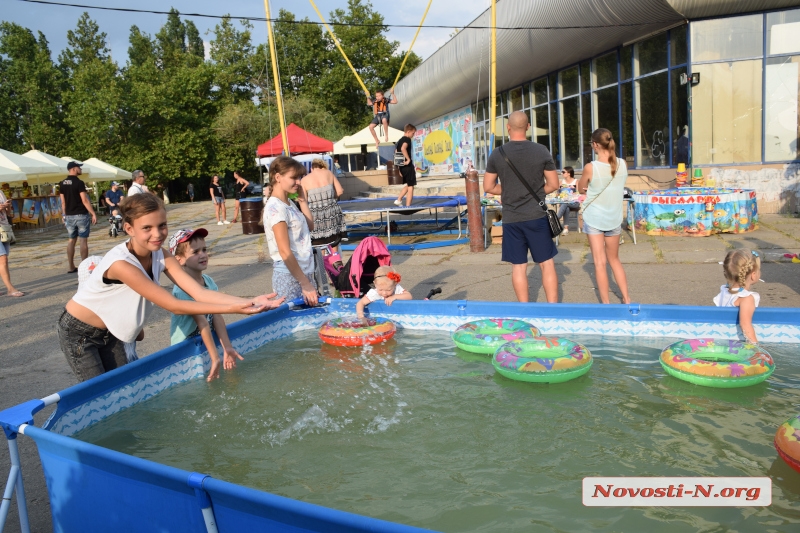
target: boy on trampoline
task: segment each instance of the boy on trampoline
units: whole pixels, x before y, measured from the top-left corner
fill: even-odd
[[[388,130],[390,118],[389,105],[398,103],[393,88],[390,100],[386,98],[383,91],[376,91],[375,100],[372,99],[369,93],[366,93],[367,97],[367,105],[372,107],[374,116],[369,126],[370,131],[374,138],[378,148],[380,142],[375,131],[376,125],[383,125],[385,142],[389,142],[389,135]]]
[[[404,195],[406,198],[406,207],[411,206],[413,199],[413,192],[416,185],[416,170],[412,155],[412,139],[416,131],[416,127],[411,124],[407,124],[404,128],[404,136],[400,138],[396,145],[395,151],[402,153],[404,160],[403,164],[398,167],[404,186],[394,204],[398,206],[402,206],[402,202]]]

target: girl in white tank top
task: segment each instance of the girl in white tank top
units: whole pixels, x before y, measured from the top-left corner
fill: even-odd
[[[245,299],[205,289],[186,273],[172,255],[163,248],[167,235],[167,217],[163,203],[156,195],[143,194],[127,197],[122,204],[124,229],[131,239],[111,249],[68,303],[58,323],[58,331],[61,348],[78,379],[83,381],[127,363],[123,343],[134,341],[141,332],[155,304],[174,314],[253,314],[279,306],[283,299],[273,300],[274,294]],[[195,301],[178,300],[158,283],[162,272],[174,283],[190,295]]]
[[[751,286],[760,279],[760,256],[757,252],[744,249],[737,249],[731,251],[727,254],[723,263],[723,269],[727,284],[720,287],[720,292],[713,300],[717,307],[738,307],[739,327],[745,340],[754,343],[758,342],[753,325],[754,313],[760,302],[760,294],[750,291]]]

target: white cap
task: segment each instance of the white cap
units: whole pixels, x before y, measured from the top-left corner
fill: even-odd
[[[95,255],[87,258],[81,262],[78,268],[78,274],[79,286],[88,280],[95,268],[100,263],[104,256],[99,256]]]

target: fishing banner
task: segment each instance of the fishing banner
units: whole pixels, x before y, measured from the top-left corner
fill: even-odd
[[[438,175],[464,172],[473,162],[473,136],[471,107],[467,106],[463,108],[430,121],[417,125],[417,130],[414,140],[414,160],[418,171],[424,174]]]
[[[758,218],[756,190],[750,189],[696,188],[688,187],[672,189],[637,192],[633,193],[634,205],[634,222],[636,230],[652,235],[681,236],[708,236],[714,233],[741,233],[757,229]]]

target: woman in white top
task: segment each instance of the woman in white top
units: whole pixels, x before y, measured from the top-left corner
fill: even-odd
[[[314,274],[314,261],[310,233],[314,227],[313,218],[307,202],[306,193],[300,182],[306,171],[303,165],[290,157],[280,155],[270,164],[269,173],[272,192],[265,205],[263,217],[265,232],[271,257],[273,261],[273,289],[280,296],[290,300],[302,297],[307,304],[313,306],[319,302]],[[297,193],[296,205],[288,196]]]
[[[171,253],[162,247],[167,237],[167,217],[163,202],[156,195],[140,194],[125,199],[121,206],[125,232],[130,236],[129,240],[111,249],[103,258],[67,305],[59,320],[57,327],[60,344],[70,366],[81,382],[128,363],[123,344],[138,339],[154,304],[174,314],[221,314],[226,313],[253,314],[280,305],[282,300],[271,300],[274,295],[265,295],[252,299],[244,299],[205,289],[183,270]],[[162,272],[196,301],[179,300],[158,284]]]
[[[601,303],[609,303],[609,282],[607,266],[610,265],[622,297],[622,303],[630,303],[626,275],[619,257],[619,251],[622,217],[623,191],[627,176],[627,169],[625,161],[616,157],[616,145],[610,131],[604,128],[599,128],[592,133],[591,140],[592,148],[597,155],[597,159],[585,165],[577,190],[586,194],[582,210],[584,225],[583,229],[588,238],[594,263],[598,293]]]

